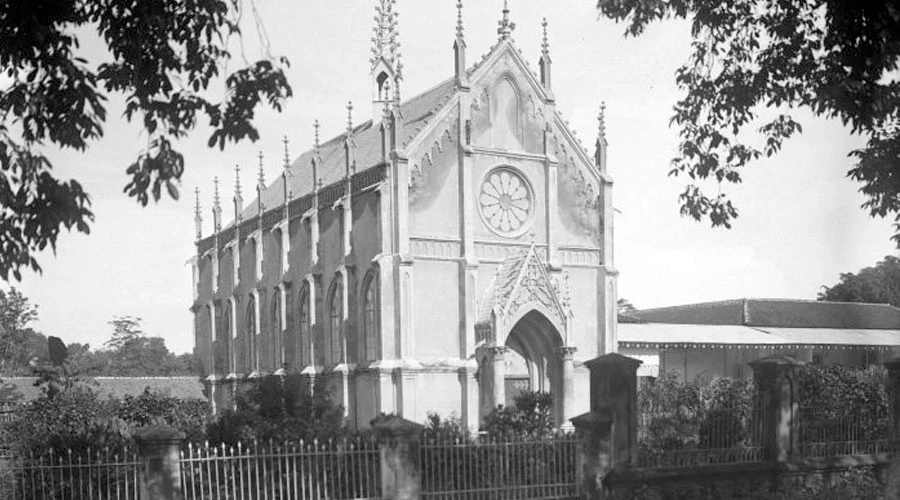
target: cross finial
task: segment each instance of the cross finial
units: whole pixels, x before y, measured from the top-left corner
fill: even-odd
[[[548,30],[547,32],[548,22],[545,16],[542,21],[543,34],[542,41],[542,54],[546,56],[549,55],[549,51]]]
[[[500,36],[500,39],[505,39],[509,38],[512,32],[515,28],[515,24],[509,20],[508,0],[504,0],[504,7],[502,13],[503,14],[502,18],[498,23],[499,26],[497,31]]]
[[[462,0],[457,0],[456,6],[457,10],[457,17],[456,34],[458,39],[463,39],[464,35],[464,30],[462,16],[462,12],[463,4]]]
[[[353,106],[352,101],[348,101],[347,108],[347,134],[348,136],[352,133],[353,129],[353,120],[352,116]]]

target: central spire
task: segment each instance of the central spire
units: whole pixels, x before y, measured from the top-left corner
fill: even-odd
[[[515,28],[515,24],[509,20],[508,0],[504,0],[504,7],[502,11],[503,17],[498,23],[499,26],[497,32],[501,40],[509,38],[512,32]]]

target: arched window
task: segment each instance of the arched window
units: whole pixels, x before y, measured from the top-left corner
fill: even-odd
[[[257,322],[256,317],[256,299],[252,294],[248,303],[246,318],[246,340],[245,344],[246,366],[247,372],[251,372],[255,370],[256,366],[256,326]]]
[[[310,357],[310,325],[309,302],[309,294],[305,285],[301,292],[299,302],[298,329],[298,342],[296,352],[296,359],[300,367],[304,367],[312,364]]]
[[[333,287],[329,299],[330,336],[331,348],[331,359],[333,363],[341,363],[343,360],[343,333],[342,329],[343,319],[342,294],[342,286],[338,280]]]
[[[366,281],[365,288],[363,292],[364,301],[363,312],[363,323],[365,348],[365,360],[372,361],[378,359],[378,354],[380,343],[376,288],[376,283],[374,277]]]
[[[233,331],[233,326],[231,321],[232,311],[231,300],[226,301],[226,303],[222,323],[222,333],[221,337],[225,339],[224,346],[224,353],[226,357],[227,371],[231,373],[235,372],[233,353],[234,346],[233,343],[234,338]]]
[[[283,293],[280,288],[276,288],[273,298],[271,322],[272,366],[274,370],[283,368],[283,350],[282,339],[284,327],[282,322],[281,305],[281,294]]]

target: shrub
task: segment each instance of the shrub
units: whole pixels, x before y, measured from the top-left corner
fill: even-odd
[[[522,391],[514,397],[514,404],[509,407],[499,407],[486,416],[482,428],[490,437],[514,437],[537,438],[552,436],[554,432],[554,422],[552,414],[553,404],[552,396],[548,393],[529,391]]]

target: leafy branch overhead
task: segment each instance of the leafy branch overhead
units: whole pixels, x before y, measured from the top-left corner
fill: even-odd
[[[781,149],[783,142],[803,129],[786,111],[803,107],[818,116],[839,119],[854,132],[868,137],[867,147],[849,153],[856,161],[847,175],[862,184],[860,191],[867,197],[862,207],[873,216],[893,215],[897,233],[893,238],[900,244],[900,86],[896,72],[900,58],[900,4],[895,0],[883,2],[848,2],[840,0],[732,0],[598,0],[597,7],[602,15],[627,24],[626,35],[639,36],[653,22],[674,18],[690,19],[693,51],[688,61],[676,71],[676,82],[685,95],[675,106],[670,124],[679,128],[680,144],[677,156],[672,160],[670,175],[690,178],[679,198],[683,215],[710,220],[713,226],[729,226],[739,213],[723,189],[727,183],[740,183],[742,168],[762,156],[772,157]],[[774,108],[781,114],[760,125],[762,108]],[[749,144],[747,131],[756,131],[765,145]]]
[[[248,61],[228,74],[221,73],[234,58],[228,49],[231,38],[240,36],[241,0],[34,0],[0,3],[0,64],[9,83],[0,93],[0,277],[20,279],[23,266],[41,271],[34,254],[50,246],[54,249],[61,228],[88,233],[92,215],[90,197],[76,180],[62,181],[53,176],[51,163],[41,151],[48,146],[84,150],[102,136],[107,116],[105,105],[109,95],[118,94],[125,97],[125,118],[140,121],[147,134],[147,147],[126,170],[131,179],[123,190],[143,205],[161,198],[163,188],[172,198],[178,198],[178,184],[186,162],[173,145],[203,121],[211,127],[209,147],[260,137],[252,122],[258,107],[265,106],[280,111],[292,92],[284,73],[289,61],[266,54],[258,61]],[[83,34],[100,37],[109,55],[106,60],[89,62],[82,55],[79,38]],[[212,84],[217,89],[224,82],[224,96],[209,90]]]

